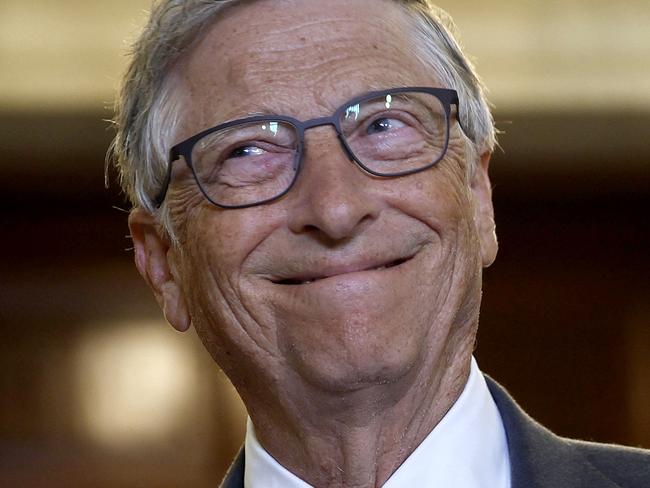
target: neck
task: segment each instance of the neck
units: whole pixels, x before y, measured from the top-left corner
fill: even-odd
[[[344,393],[323,391],[307,383],[296,382],[282,392],[282,399],[272,408],[247,402],[257,436],[262,446],[281,464],[299,477],[315,487],[380,487],[435,427],[461,394],[469,376],[472,343],[460,345],[413,369],[398,381],[385,384],[376,384]]]

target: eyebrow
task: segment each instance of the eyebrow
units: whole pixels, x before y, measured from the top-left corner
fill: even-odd
[[[234,111],[220,118],[212,118],[209,123],[211,128],[228,122],[251,117],[258,116],[268,116],[281,115],[281,112],[273,111],[267,108],[251,111]]]
[[[289,106],[279,110],[272,108],[267,100],[260,102],[257,108],[250,110],[234,110],[220,120],[213,119],[210,126],[216,126],[227,122],[251,117],[262,116],[291,115],[294,110],[288,110]],[[332,105],[332,111],[353,98],[368,92],[377,91],[405,86],[404,82],[391,84],[373,82],[369,82],[364,89],[350,95]],[[295,113],[293,116],[300,119],[305,116]],[[282,102],[279,106],[284,105]]]

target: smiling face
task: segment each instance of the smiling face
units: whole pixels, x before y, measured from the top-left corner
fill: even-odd
[[[302,170],[292,190],[282,198],[266,205],[234,210],[219,209],[205,200],[182,161],[177,162],[166,199],[179,229],[180,246],[161,250],[168,268],[166,285],[156,291],[170,321],[184,324],[186,311],[206,346],[243,395],[268,388],[287,390],[296,382],[334,391],[351,391],[367,385],[394,382],[408,374],[439,365],[473,343],[480,299],[481,266],[492,261],[497,246],[492,233],[490,192],[486,172],[488,155],[484,156],[472,182],[467,181],[465,142],[458,124],[452,118],[449,148],[444,159],[428,171],[397,178],[370,177],[346,157],[331,125],[307,130]],[[373,0],[295,1],[262,0],[230,10],[212,27],[177,70],[185,109],[181,113],[182,124],[174,143],[224,121],[267,112],[292,116],[302,120],[330,115],[344,101],[373,89],[403,86],[440,86],[434,75],[416,60],[402,11],[394,2]],[[138,257],[141,271],[152,254],[146,251]]]

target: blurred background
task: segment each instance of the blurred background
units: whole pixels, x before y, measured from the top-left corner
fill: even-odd
[[[149,2],[137,0],[1,0],[0,5],[0,256],[0,485],[27,487],[215,487],[242,441],[244,413],[237,396],[191,332],[179,335],[166,326],[154,301],[132,264],[124,201],[114,183],[106,192],[103,180],[104,154],[113,134],[107,121],[129,42],[143,23]],[[492,172],[500,250],[496,264],[486,272],[477,356],[482,369],[505,385],[531,415],[562,435],[650,448],[650,225],[650,4],[645,0],[618,2],[595,0],[473,2],[460,0],[440,2],[456,20],[464,43],[490,88],[503,149],[493,157]]]

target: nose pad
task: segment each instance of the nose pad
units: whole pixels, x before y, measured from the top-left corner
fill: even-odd
[[[293,168],[294,172],[298,172],[300,167],[300,166],[303,156],[304,140],[300,140],[299,145],[294,158],[293,164]]]

